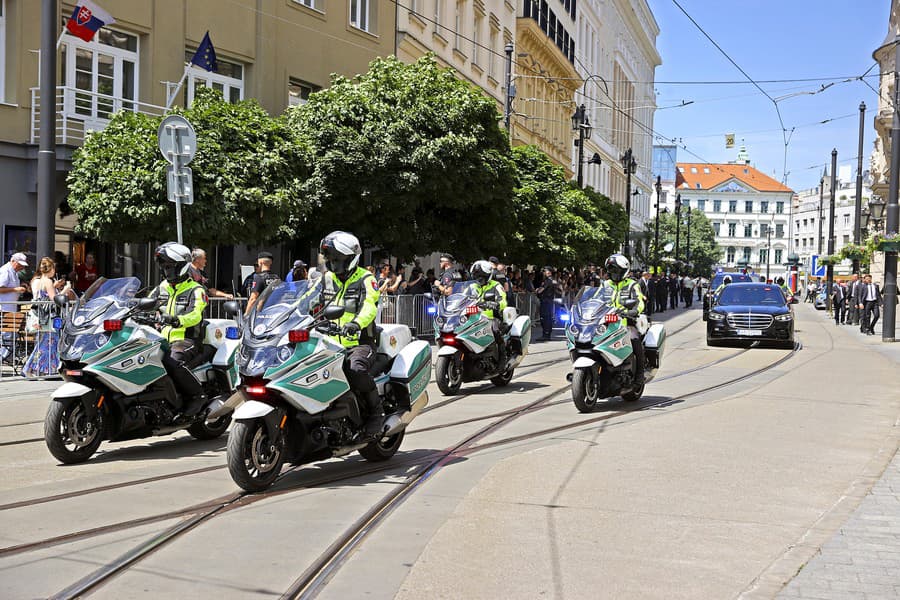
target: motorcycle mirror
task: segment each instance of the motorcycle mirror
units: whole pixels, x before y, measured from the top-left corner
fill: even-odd
[[[233,317],[240,313],[240,308],[238,302],[234,300],[230,300],[223,303],[223,310],[224,314],[228,315]]]
[[[336,320],[343,316],[345,311],[344,307],[340,306],[332,305],[325,308],[321,316],[326,320]]]
[[[158,307],[159,303],[157,298],[142,298],[138,300],[137,305],[138,310],[142,312],[149,312],[154,310]]]
[[[61,308],[65,308],[68,303],[68,299],[65,294],[59,293],[54,296],[53,300],[56,305]]]

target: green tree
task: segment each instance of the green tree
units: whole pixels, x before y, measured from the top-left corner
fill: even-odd
[[[394,58],[375,59],[366,74],[349,79],[335,75],[329,88],[313,94],[305,105],[288,110],[288,120],[301,138],[308,141],[314,155],[314,166],[305,189],[316,208],[308,224],[321,232],[337,228],[351,231],[367,242],[388,249],[395,255],[407,257],[441,248],[451,248],[460,258],[469,259],[503,251],[508,233],[513,171],[508,142],[500,126],[495,102],[447,69],[440,68],[431,55],[407,65]]]
[[[721,261],[722,251],[716,242],[714,229],[702,210],[690,209],[690,250],[688,254],[687,211],[682,209],[681,217],[682,223],[680,228],[678,256],[675,256],[676,228],[676,215],[672,213],[663,213],[659,215],[659,259],[677,259],[682,263],[692,263],[691,273],[699,275],[709,275],[715,265]],[[640,258],[648,265],[652,265],[655,257],[654,241],[655,235],[655,220],[649,220],[646,225],[646,234],[650,241],[646,246],[646,250]],[[662,266],[673,265],[672,260],[660,260]],[[665,247],[670,242],[673,246],[672,251],[666,252]],[[680,267],[686,272],[686,268]]]
[[[515,260],[530,264],[579,265],[596,259],[611,242],[608,232],[609,227],[603,216],[603,210],[611,208],[602,204],[596,193],[590,195],[567,183],[563,169],[551,162],[545,154],[534,146],[520,146],[512,149],[517,175],[514,200],[513,219],[515,230],[507,249],[507,254]]]
[[[189,166],[193,170],[194,204],[183,207],[184,237],[188,243],[231,243],[268,241],[289,237],[308,210],[308,203],[302,199],[301,189],[308,162],[303,145],[296,140],[283,118],[273,118],[254,100],[228,104],[215,90],[202,88],[197,91],[190,109],[173,111],[186,117],[194,126],[198,139],[196,156]],[[104,241],[147,241],[175,239],[175,205],[166,199],[166,163],[158,149],[157,130],[162,118],[124,111],[114,115],[105,130],[90,135],[75,155],[72,170],[68,177],[69,191],[68,204],[79,219],[79,232]]]
[[[608,225],[607,241],[596,249],[596,253],[593,260],[598,266],[611,254],[620,251],[628,225],[628,220],[624,206],[614,201],[591,187],[587,187],[583,191],[594,204],[597,210],[597,218]]]

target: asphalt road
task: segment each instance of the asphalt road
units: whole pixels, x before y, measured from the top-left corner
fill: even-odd
[[[447,403],[433,384],[429,389],[432,409],[413,422],[399,454],[376,471],[356,454],[290,470],[267,494],[242,498],[153,550],[93,591],[94,597],[277,598],[359,518],[436,455],[482,431],[478,440],[451,453],[394,508],[376,523],[315,590],[320,598],[678,598],[773,597],[845,520],[898,448],[895,423],[900,412],[892,362],[801,306],[797,307],[800,350],[706,348],[699,310],[666,314],[671,333],[663,366],[639,403],[610,402],[583,416],[572,406],[565,378],[570,366],[561,340],[535,345],[508,389],[466,383],[463,397]],[[0,580],[4,598],[51,597],[237,491],[225,467],[225,438],[199,443],[186,434],[104,445],[89,463],[59,466],[44,448],[41,426],[51,382],[0,384]],[[502,419],[502,427],[489,431],[483,428]]]

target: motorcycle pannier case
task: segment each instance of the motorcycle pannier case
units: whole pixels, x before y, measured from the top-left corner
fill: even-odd
[[[405,387],[409,394],[409,401],[411,406],[415,404],[419,398],[424,396],[427,403],[426,389],[431,375],[431,348],[427,342],[420,340],[410,343],[400,351],[394,360],[389,374],[392,385],[399,385]]]
[[[646,352],[646,357],[650,368],[655,369],[659,368],[661,357],[664,353],[666,338],[666,334],[664,325],[660,323],[655,323],[650,326],[643,340]]]

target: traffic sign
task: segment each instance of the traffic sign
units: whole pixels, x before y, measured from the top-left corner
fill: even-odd
[[[192,170],[188,167],[181,167],[177,172],[174,166],[170,165],[167,168],[167,192],[168,200],[172,202],[176,202],[180,200],[181,204],[188,205],[193,204]]]
[[[158,141],[160,150],[166,160],[172,164],[188,165],[196,155],[197,144],[196,134],[190,122],[178,115],[171,115],[164,118],[158,129]]]
[[[827,274],[827,265],[819,265],[818,263],[819,255],[812,255],[811,257],[810,276],[815,277],[825,277]]]

